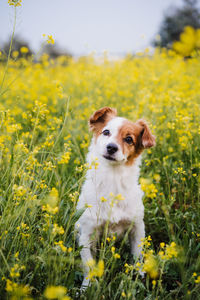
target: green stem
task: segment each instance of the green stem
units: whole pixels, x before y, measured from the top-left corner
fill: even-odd
[[[0,248],[0,253],[3,259],[3,261],[4,261],[7,268],[10,273],[10,268],[4,255],[1,249]]]
[[[3,87],[3,83],[4,84],[8,69],[8,67],[10,59],[12,48],[13,41],[15,32],[16,24],[16,7],[14,7],[14,19],[13,30],[12,34],[11,39],[9,50],[7,61],[3,77],[0,88],[0,95],[2,94],[1,92]]]

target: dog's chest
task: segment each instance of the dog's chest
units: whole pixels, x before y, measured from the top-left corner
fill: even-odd
[[[110,171],[104,170],[106,171],[100,172],[96,176],[96,188],[99,195],[103,194],[109,196],[110,194],[111,193],[115,195],[121,194],[122,195],[127,194],[128,190],[129,183],[127,178],[121,174],[114,170]]]
[[[99,220],[105,220],[110,219],[111,222],[117,223],[121,220],[132,220],[134,216],[143,213],[142,192],[137,182],[137,180],[133,175],[128,172],[124,172],[120,170],[116,169],[106,170],[99,169],[95,174],[93,173],[87,178],[86,183],[83,190],[85,197],[84,197],[91,206],[90,211],[93,216],[95,215]]]

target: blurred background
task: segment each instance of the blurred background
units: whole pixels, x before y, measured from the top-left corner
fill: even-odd
[[[103,0],[99,1],[95,0],[61,0],[57,1],[49,0],[22,0],[22,5],[17,8],[17,18],[13,50],[17,51],[23,46],[30,48],[28,54],[36,53],[40,49],[44,39],[42,34],[51,35],[56,43],[47,45],[43,48],[43,52],[48,53],[50,57],[54,58],[60,55],[67,55],[77,57],[87,55],[94,51],[97,55],[101,55],[104,51],[108,52],[110,57],[115,58],[124,56],[128,53],[134,54],[141,51],[148,47],[151,52],[155,46],[170,48],[173,42],[179,39],[180,34],[187,25],[191,26],[194,28],[200,28],[200,0],[142,0],[138,1],[134,0]],[[7,0],[0,0],[0,48],[4,53],[8,53],[14,18],[14,6],[9,6]]]

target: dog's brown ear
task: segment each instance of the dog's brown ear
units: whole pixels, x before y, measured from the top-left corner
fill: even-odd
[[[152,134],[148,126],[146,121],[141,119],[136,122],[136,123],[141,126],[141,135],[140,133],[141,139],[141,143],[144,148],[149,148],[155,146],[156,142],[155,144],[155,136],[153,135]]]
[[[91,130],[98,133],[106,124],[106,123],[117,115],[117,110],[113,108],[108,107],[104,107],[94,112],[94,114],[90,117],[89,121],[89,125],[90,129]]]

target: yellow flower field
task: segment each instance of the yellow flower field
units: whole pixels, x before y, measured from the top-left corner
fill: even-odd
[[[200,258],[199,252],[200,232],[199,188],[200,146],[200,59],[196,57],[186,60],[171,51],[162,51],[156,50],[153,56],[143,53],[114,61],[109,61],[106,55],[98,62],[93,56],[83,57],[77,60],[60,57],[54,61],[44,55],[39,63],[24,59],[10,59],[5,79],[0,88],[0,168],[1,173],[0,182],[0,291],[1,299],[139,299],[196,299],[199,294]],[[76,204],[87,167],[98,168],[97,161],[91,166],[85,165],[85,157],[91,136],[88,130],[88,119],[93,112],[103,106],[109,106],[117,108],[119,114],[135,121],[140,118],[147,119],[156,138],[156,147],[144,153],[140,180],[144,195],[146,232],[148,237],[142,243],[144,260],[141,264],[135,260],[133,265],[129,254],[127,241],[119,243],[115,237],[108,235],[105,240],[100,241],[96,259],[89,275],[92,279],[91,286],[80,296],[80,286],[83,275],[74,226],[82,212],[76,212]],[[0,84],[5,72],[5,64],[0,62]],[[140,268],[147,273],[143,279],[140,275]]]

